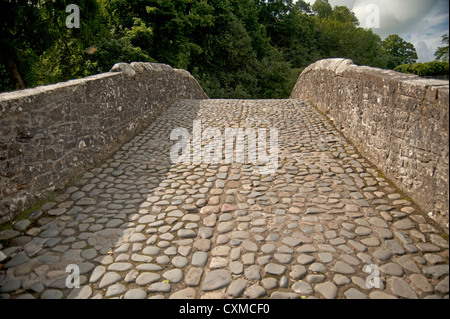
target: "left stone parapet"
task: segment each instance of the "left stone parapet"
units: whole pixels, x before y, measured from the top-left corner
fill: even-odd
[[[208,98],[199,84],[189,72],[177,70],[167,65],[154,63],[133,62],[116,64],[110,72],[56,84],[0,94],[0,224],[6,223],[40,199],[46,197],[49,193],[62,187],[74,177],[103,160],[150,124],[160,112],[173,103],[182,99],[204,99]]]

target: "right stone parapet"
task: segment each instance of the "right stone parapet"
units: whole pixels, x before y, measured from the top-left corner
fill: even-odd
[[[381,172],[420,206],[425,213],[448,231],[449,221],[449,81],[432,80],[388,70],[356,65],[349,59],[325,59],[312,64],[302,72],[291,94],[292,99],[307,99],[332,120],[334,124],[358,149],[370,161],[379,168]]]

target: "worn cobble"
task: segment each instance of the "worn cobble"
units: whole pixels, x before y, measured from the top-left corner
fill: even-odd
[[[129,299],[182,298],[291,298],[351,299],[406,298],[448,298],[449,264],[448,236],[362,157],[317,109],[307,102],[299,100],[184,100],[176,103],[166,110],[146,129],[99,166],[85,173],[63,192],[8,230],[0,231],[0,298],[82,299],[117,298]],[[202,120],[202,126],[216,128],[223,133],[225,128],[278,128],[279,148],[277,171],[272,174],[261,174],[254,163],[226,163],[223,158],[216,163],[172,164],[169,152],[175,143],[169,138],[174,128],[185,128],[192,132],[193,120]],[[67,287],[74,282],[69,265],[78,265],[78,287]]]

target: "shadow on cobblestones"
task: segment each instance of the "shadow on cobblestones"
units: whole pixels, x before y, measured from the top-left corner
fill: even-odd
[[[141,299],[282,298],[371,299],[384,298],[448,298],[448,239],[406,198],[386,180],[345,139],[324,116],[307,102],[298,100],[186,100],[174,104],[158,117],[154,123],[124,146],[102,165],[84,174],[82,178],[40,209],[42,215],[32,224],[25,222],[15,223],[15,230],[0,233],[10,244],[1,248],[0,293],[2,298],[110,298]],[[277,128],[279,132],[278,170],[273,174],[259,174],[255,163],[215,163],[171,164],[170,151],[176,141],[169,140],[173,128],[186,128],[192,136],[193,120],[201,120],[203,127],[224,128]],[[78,265],[80,288],[67,289],[67,282],[74,274],[66,272],[67,265]],[[376,279],[368,286],[368,278]]]

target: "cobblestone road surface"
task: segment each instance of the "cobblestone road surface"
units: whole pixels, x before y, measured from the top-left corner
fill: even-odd
[[[448,237],[411,202],[377,172],[313,106],[300,100],[206,100],[179,102],[169,108],[147,129],[125,145],[108,160],[86,173],[63,192],[8,230],[0,232],[0,298],[321,298],[448,298],[449,274]],[[276,174],[261,175],[252,164],[170,164],[169,152],[175,142],[170,140],[171,130],[178,127],[192,129],[194,119],[201,119],[203,127],[210,126],[223,130],[227,127],[274,127],[279,129],[279,165]],[[80,288],[67,289],[67,283],[76,283],[69,265],[78,265]]]

